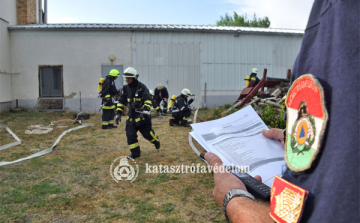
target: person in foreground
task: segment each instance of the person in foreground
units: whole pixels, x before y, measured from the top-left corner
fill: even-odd
[[[225,213],[229,218],[230,222],[320,222],[360,222],[359,215],[359,131],[360,127],[359,110],[360,31],[359,27],[360,15],[359,11],[360,7],[358,0],[339,1],[335,0],[315,0],[310,15],[299,54],[295,62],[291,79],[292,83],[286,98],[287,113],[286,140],[282,139],[282,132],[278,129],[263,131],[263,135],[269,138],[275,138],[284,141],[285,151],[286,171],[279,177],[275,177],[271,189],[271,199],[270,204],[253,200],[249,194],[245,193],[233,197],[225,205]],[[229,172],[214,173],[215,186],[213,194],[218,204],[222,207],[225,194],[232,189],[239,189],[246,191],[244,184]],[[204,156],[211,166],[222,165],[221,160],[214,154],[208,153]],[[257,175],[258,180],[262,179]]]
[[[124,72],[123,76],[126,78],[127,85],[124,85],[123,89],[123,93],[120,98],[117,110],[117,114],[115,119],[117,125],[121,120],[121,116],[124,110],[124,106],[128,105],[128,110],[126,124],[126,134],[127,138],[128,146],[131,152],[128,158],[134,159],[141,156],[140,146],[137,137],[137,132],[140,131],[144,138],[151,142],[155,146],[156,150],[160,148],[160,142],[159,138],[155,133],[152,127],[150,112],[152,103],[148,88],[147,89],[146,85],[137,80],[139,75],[135,69],[129,66]]]

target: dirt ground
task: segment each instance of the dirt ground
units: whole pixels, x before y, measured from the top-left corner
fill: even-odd
[[[126,180],[117,182],[111,177],[110,168],[114,160],[121,156],[126,156],[130,154],[126,141],[124,117],[122,122],[117,129],[101,130],[101,114],[91,114],[90,119],[83,122],[95,124],[93,126],[71,132],[64,136],[52,153],[36,158],[0,167],[0,222],[55,222],[59,223],[72,222],[201,222],[226,222],[221,209],[211,196],[214,185],[211,173],[152,173],[146,173],[148,166],[161,165],[165,166],[186,165],[206,165],[194,152],[189,145],[188,136],[191,128],[177,127],[170,127],[168,123],[169,115],[165,120],[160,117],[153,117],[153,127],[161,142],[161,148],[158,150],[138,133],[138,137],[142,153],[140,158],[136,159],[139,170],[137,178],[132,182]],[[0,161],[12,161],[51,147],[63,131],[79,125],[73,124],[72,113],[60,112],[24,112],[20,113],[2,113],[0,117],[0,125],[7,125],[22,141],[21,145],[0,151]],[[29,135],[24,133],[30,125],[40,125],[47,126],[53,121],[65,120],[55,124],[52,132],[40,135]],[[0,146],[15,141],[4,128],[0,128]],[[198,150],[204,151],[196,142]],[[120,163],[118,159],[114,166]]]

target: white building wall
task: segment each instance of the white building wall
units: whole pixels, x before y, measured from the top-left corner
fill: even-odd
[[[183,32],[147,32],[135,31],[132,40],[133,62],[134,66],[140,74],[140,80],[146,83],[150,89],[154,89],[157,83],[163,83],[168,89],[171,96],[173,94],[178,95],[182,88],[186,87],[196,94],[202,106],[211,108],[229,103],[233,103],[239,96],[241,91],[245,86],[245,77],[251,73],[252,68],[258,68],[258,78],[262,78],[264,68],[267,68],[267,76],[281,78],[286,78],[287,69],[291,69],[301,45],[302,35],[272,34],[255,33],[253,34],[241,34],[237,37],[232,33],[205,33]]]
[[[204,105],[211,108],[229,103],[233,103],[239,96],[241,91],[245,86],[245,79],[247,75],[250,75],[252,68],[256,67],[258,70],[258,78],[262,79],[264,68],[266,68],[268,77],[286,78],[287,69],[292,69],[293,64],[300,49],[302,39],[302,35],[278,35],[257,33],[253,34],[240,34],[237,38],[234,34],[224,33],[209,33],[201,35],[201,84],[202,96],[206,95],[206,99],[203,97]],[[203,90],[206,82],[206,94]]]
[[[201,86],[200,85],[200,33],[182,32],[142,32],[138,31],[133,33],[132,43],[133,57],[133,63],[140,75],[140,81],[144,82],[148,87],[150,89],[154,90],[158,83],[162,83],[169,91],[169,98],[172,95],[179,95],[183,88],[187,88],[199,98]]]
[[[82,104],[82,111],[91,112],[98,111],[100,106],[101,101],[97,97],[97,89],[98,81],[101,76],[101,65],[111,65],[111,61],[108,58],[110,54],[114,54],[116,58],[112,65],[123,65],[124,68],[131,65],[131,32],[95,31],[36,31],[12,30],[10,35],[11,39],[11,68],[20,72],[18,75],[13,75],[13,85],[12,90],[13,98],[19,99],[19,106],[36,107],[37,100],[39,97],[39,66],[44,65],[63,65],[63,81],[65,101],[65,107],[70,110],[79,110],[79,93],[81,90]]]
[[[8,110],[10,108],[11,104],[12,97],[11,92],[11,73],[13,72],[10,67],[11,67],[10,58],[10,40],[9,35],[8,26],[16,24],[16,1],[0,0],[0,112]]]

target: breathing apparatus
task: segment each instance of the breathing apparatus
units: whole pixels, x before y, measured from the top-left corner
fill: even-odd
[[[97,92],[98,92],[100,95],[103,87],[103,84],[105,80],[104,78],[100,78],[99,80]]]
[[[170,100],[168,104],[168,110],[172,110],[173,107],[176,99],[178,97],[175,95],[173,95]]]

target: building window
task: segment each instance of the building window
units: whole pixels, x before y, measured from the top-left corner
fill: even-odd
[[[40,66],[39,71],[40,90],[39,95],[41,97],[63,97],[63,83],[62,66]]]

